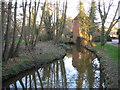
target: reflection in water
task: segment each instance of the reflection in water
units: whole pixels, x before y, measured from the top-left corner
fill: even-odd
[[[3,87],[6,88],[16,88],[14,89],[21,88],[56,88],[101,88],[103,83],[101,76],[100,69],[99,61],[97,59],[94,54],[91,53],[85,49],[81,48],[77,48],[73,46],[72,48],[72,52],[65,56],[63,60],[59,60],[47,65],[46,66],[28,74],[23,76],[24,77],[18,77],[15,81],[11,80],[7,82],[3,83]]]
[[[92,62],[92,60],[96,66],[98,64],[93,61],[95,58],[95,55],[91,53],[85,49],[81,48],[82,49],[78,49],[74,47],[73,48],[73,64],[72,62],[73,65],[77,70],[79,74],[78,73],[77,87],[80,88],[94,88],[95,86],[95,88],[99,87],[99,83],[98,85],[100,77],[95,77],[96,73],[96,71],[92,64],[94,64]],[[96,76],[101,76],[99,75],[98,75]],[[98,80],[97,81],[97,82],[94,81]],[[99,73],[100,75],[100,72]]]

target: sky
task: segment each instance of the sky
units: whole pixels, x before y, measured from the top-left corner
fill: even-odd
[[[87,15],[90,9],[91,0],[66,0],[68,1],[67,16],[68,17],[72,17],[73,19],[78,15],[79,11],[78,12],[79,2],[82,1],[84,5],[85,12]],[[109,25],[114,15],[115,11],[115,10],[117,7],[118,1],[120,0],[112,0],[113,2],[113,4],[108,15],[106,26],[110,26]],[[98,10],[96,10],[96,14],[97,22],[100,22],[101,21],[100,16]],[[56,1],[61,2],[58,4],[63,4],[61,3],[67,1],[65,0],[47,0],[51,2]],[[104,0],[106,5],[107,6],[108,5],[110,0]],[[25,0],[17,0],[17,2],[20,2],[25,1]],[[96,2],[97,5],[99,0],[98,0],[95,0]],[[46,0],[41,0],[39,1],[43,2]],[[116,23],[116,28],[118,26]],[[30,0],[27,0],[29,3]],[[8,1],[10,0],[6,0],[4,1]],[[100,1],[104,1],[102,0],[100,0]],[[41,14],[37,15],[40,16],[40,15]],[[14,1],[16,0],[12,0]],[[21,9],[20,11],[22,11]],[[32,0],[33,1],[35,0]],[[39,0],[36,0],[37,1]]]

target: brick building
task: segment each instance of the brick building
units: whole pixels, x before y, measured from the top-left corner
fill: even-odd
[[[79,26],[78,16],[76,16],[73,20],[73,41],[76,42],[77,37],[81,36],[79,34],[80,27]]]
[[[88,34],[84,32],[84,34],[80,28],[80,25],[78,17],[79,17],[79,13],[73,20],[72,23],[73,21],[73,40],[75,44],[77,40],[79,37],[81,44],[82,44],[86,46],[88,41]]]

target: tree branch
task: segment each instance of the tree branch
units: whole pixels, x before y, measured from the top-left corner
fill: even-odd
[[[107,32],[106,32],[105,36],[107,36],[111,32],[111,30],[113,28],[113,26],[115,26],[116,23],[119,21],[120,18],[120,16],[118,17],[118,19],[115,21],[115,17],[116,17],[120,5],[120,1],[118,2],[118,5],[115,14],[110,25]],[[115,22],[114,22],[115,21]]]

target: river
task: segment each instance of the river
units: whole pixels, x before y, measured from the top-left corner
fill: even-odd
[[[6,89],[16,88],[15,89],[21,88],[25,89],[23,88],[105,88],[103,75],[102,74],[100,69],[100,65],[99,61],[95,55],[87,50],[86,49],[74,46],[71,46],[71,49],[67,51],[67,52],[66,56],[62,59],[61,60],[57,60],[51,63],[44,66],[45,67],[41,67],[38,69],[34,69],[27,72],[21,74],[8,80],[3,83],[3,88]]]

